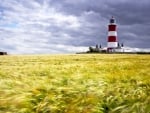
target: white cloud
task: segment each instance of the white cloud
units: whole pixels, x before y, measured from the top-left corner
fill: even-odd
[[[127,52],[150,52],[150,48],[142,49],[144,48],[138,48],[128,47],[124,47],[124,51]]]
[[[65,45],[64,44],[72,38],[69,34],[63,31],[65,29],[77,30],[80,26],[80,23],[77,17],[72,15],[67,15],[57,11],[55,9],[53,6],[49,6],[46,0],[45,0],[43,4],[40,4],[34,0],[29,1],[25,1],[19,2],[16,0],[9,0],[7,1],[3,1],[1,5],[1,6],[5,7],[3,9],[3,16],[1,20],[0,21],[1,37],[0,39],[3,44],[1,47],[2,48],[13,54],[14,53],[59,53],[63,52],[63,53],[67,52],[71,52],[71,50],[64,48],[70,48],[70,44]],[[11,27],[12,24],[16,24],[15,26]],[[59,47],[61,43],[62,45],[64,46]],[[78,47],[75,47],[71,46],[71,47],[76,48]],[[6,48],[9,46],[11,48]]]

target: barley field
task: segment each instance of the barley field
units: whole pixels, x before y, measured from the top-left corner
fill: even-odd
[[[0,56],[0,113],[150,113],[150,55],[146,55],[110,54],[90,54],[80,55],[82,54],[75,55],[16,55]]]

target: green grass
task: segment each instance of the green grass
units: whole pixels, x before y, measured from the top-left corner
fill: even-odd
[[[88,55],[40,55],[28,56],[30,55],[22,56],[0,56],[0,113],[150,113],[150,55],[118,55],[112,54],[104,55],[96,54],[92,55],[86,54]]]

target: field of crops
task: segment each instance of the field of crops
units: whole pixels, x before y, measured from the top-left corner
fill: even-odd
[[[34,55],[14,56],[10,55],[6,56],[0,56],[0,113],[150,113],[150,55],[136,55],[96,54],[90,55],[89,53],[84,55]]]

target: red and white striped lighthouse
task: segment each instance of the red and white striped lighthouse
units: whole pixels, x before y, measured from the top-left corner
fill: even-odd
[[[117,26],[115,20],[115,19],[113,16],[110,20],[108,27],[108,39],[107,48],[108,52],[113,52],[115,49],[116,48],[118,47],[117,32],[117,28],[116,30]]]

